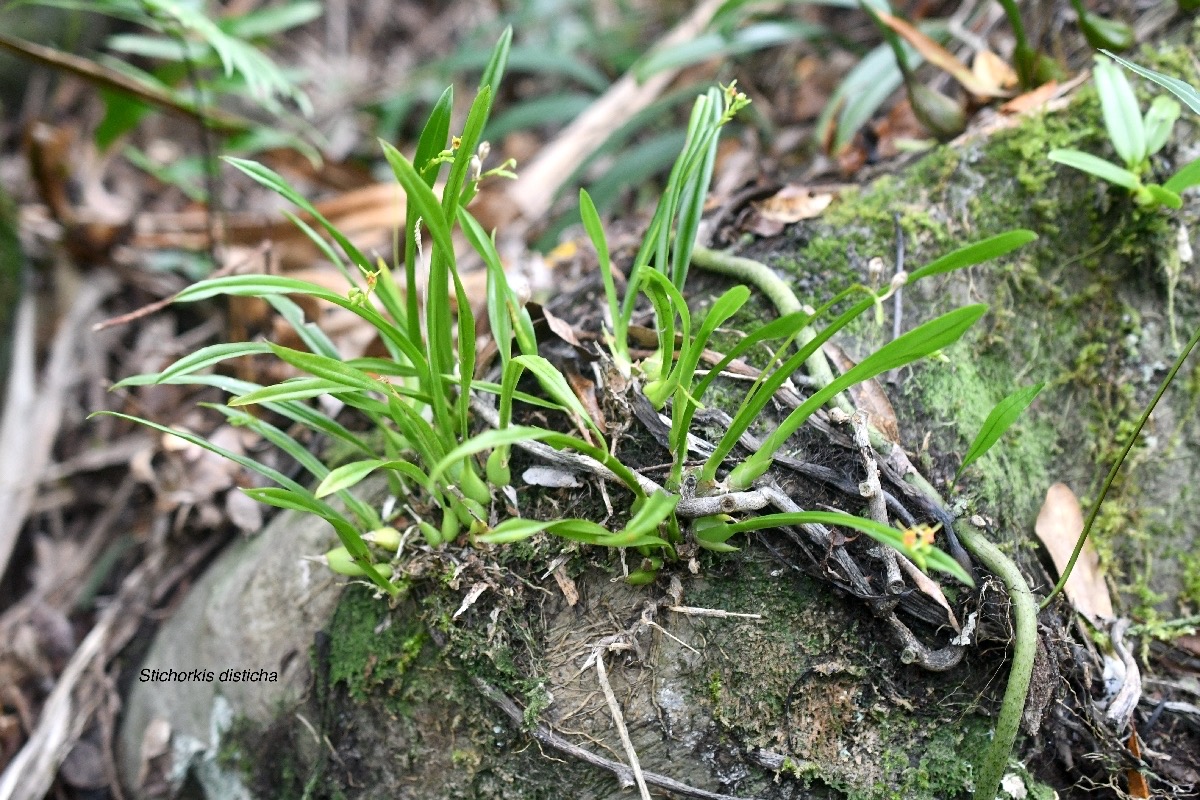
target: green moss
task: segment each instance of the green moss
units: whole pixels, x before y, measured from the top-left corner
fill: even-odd
[[[333,618],[330,629],[337,633],[332,637],[330,650],[329,679],[331,685],[344,684],[353,698],[363,700],[380,686],[394,696],[402,687],[404,680],[412,667],[422,655],[428,641],[428,635],[420,621],[409,617],[384,615],[386,607],[369,592],[356,589],[346,593]]]

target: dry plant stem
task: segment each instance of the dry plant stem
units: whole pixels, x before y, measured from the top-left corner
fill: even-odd
[[[860,409],[855,411],[850,418],[854,433],[854,439],[864,462],[866,477],[860,488],[860,493],[868,499],[870,518],[884,525],[889,525],[885,499],[879,476],[879,468],[869,441],[868,414]],[[876,544],[870,551],[871,555],[883,563],[885,571],[887,591],[891,594],[898,594],[904,591],[904,582],[897,562],[895,549]]]
[[[759,510],[771,503],[770,498],[759,491],[746,491],[708,497],[682,498],[674,511],[678,516],[686,518],[709,516],[719,513],[735,513]],[[543,443],[534,441],[522,441],[516,445],[531,454],[549,463],[573,472],[592,475],[610,481],[621,482],[619,478],[601,463],[583,454],[559,451]],[[476,398],[472,398],[471,409],[492,428],[499,427],[499,413],[493,408]],[[651,479],[635,471],[635,475],[642,490],[648,495],[663,490],[661,486]]]
[[[959,523],[958,532],[962,543],[985,567],[1000,578],[1011,600],[1013,618],[1014,644],[1012,666],[992,740],[980,763],[975,795],[978,800],[992,800],[995,796],[1011,755],[1028,691],[1037,645],[1037,604],[1017,565],[1002,552],[981,531],[966,523]]]
[[[630,767],[598,755],[575,744],[554,733],[546,726],[537,724],[529,732],[538,742],[571,757],[613,773],[624,786],[633,782]],[[739,800],[739,798],[693,787],[671,778],[652,772],[642,771],[646,783],[682,796],[699,798],[703,800]],[[476,675],[471,680],[481,694],[500,709],[518,728],[525,729],[524,716],[520,708],[506,695]]]
[[[629,762],[630,769],[639,791],[642,800],[650,800],[649,793],[636,751],[630,739],[620,706],[608,680],[606,668],[604,664],[604,654],[602,648],[598,648],[594,654],[597,678],[605,697],[617,731]]]
[[[739,618],[759,620],[763,618],[762,614],[750,613],[732,612],[720,609],[713,609],[696,607],[680,606],[665,606],[666,610],[691,616],[701,616],[719,618]]]
[[[1105,711],[1105,718],[1113,723],[1118,732],[1125,732],[1141,697],[1142,685],[1140,670],[1134,657],[1125,642],[1125,635],[1131,623],[1128,618],[1119,618],[1113,622],[1110,634],[1113,647],[1126,671],[1120,688]]]
[[[18,309],[13,335],[13,349],[8,392],[0,425],[0,509],[5,510],[0,516],[0,576],[5,572],[22,526],[35,496],[38,481],[49,463],[52,446],[60,424],[68,392],[78,378],[74,363],[76,352],[86,334],[86,323],[103,299],[116,288],[115,279],[106,275],[83,284],[56,332],[47,362],[39,382],[34,359],[36,317],[35,298],[27,294]]]
[[[206,121],[217,130],[232,133],[241,132],[254,126],[249,120],[217,109],[207,110],[196,108],[180,102],[168,93],[142,81],[132,78],[117,70],[83,57],[0,33],[0,48],[37,63],[75,75],[94,85],[132,96],[142,101],[196,120],[202,123]]]

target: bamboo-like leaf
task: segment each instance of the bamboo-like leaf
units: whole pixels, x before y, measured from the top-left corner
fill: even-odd
[[[576,53],[565,51],[540,45],[515,45],[507,53],[507,69],[513,72],[552,77],[562,77],[599,93],[610,87],[611,81],[605,74]],[[460,49],[458,52],[431,65],[447,73],[475,71],[483,69],[492,56],[484,51],[476,49]],[[482,79],[479,85],[497,86],[496,81],[485,83]]]
[[[887,43],[882,43],[871,50],[854,66],[830,96],[818,119],[814,133],[819,145],[833,155],[841,153],[850,143],[855,135],[902,83],[902,76],[891,48]],[[907,60],[910,65],[916,66],[921,56],[905,42]]]
[[[634,73],[640,81],[666,69],[677,69],[701,62],[745,54],[793,42],[810,40],[827,34],[827,29],[819,25],[803,22],[764,21],[750,24],[742,28],[728,32],[713,31],[676,45],[657,49],[634,67]]]
[[[1135,173],[1101,158],[1081,151],[1070,149],[1054,149],[1047,155],[1050,160],[1075,168],[1093,175],[1113,184],[1133,190],[1141,186],[1141,180]]]
[[[560,125],[564,126],[579,116],[595,101],[597,96],[592,93],[575,91],[541,95],[515,104],[493,118],[485,130],[484,137],[486,141],[502,141],[504,137],[514,132]]]
[[[1022,229],[1014,229],[957,249],[910,273],[907,283],[910,284],[922,278],[951,271],[968,266],[975,265],[1004,255],[1038,238],[1033,231]]]
[[[1015,390],[999,402],[990,412],[964,458],[956,474],[956,480],[968,466],[988,451],[1018,418],[1044,388],[1044,382],[1036,385]]]

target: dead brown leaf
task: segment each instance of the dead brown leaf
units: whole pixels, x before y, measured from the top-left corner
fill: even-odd
[[[789,184],[771,197],[752,205],[764,219],[787,224],[818,217],[830,204],[834,198],[833,193],[816,191],[807,187]]]
[[[1139,770],[1131,768],[1126,771],[1129,789],[1128,793],[1131,798],[1150,798],[1150,790],[1145,777]],[[1141,756],[1138,738],[1136,730],[1131,733],[1127,743],[1128,750],[1135,758],[1140,760]]]
[[[984,49],[977,52],[972,62],[972,71],[978,80],[985,85],[991,85],[1003,90],[1013,89],[1018,84],[1018,76],[1011,66],[992,51]]]
[[[1024,114],[1042,107],[1057,95],[1059,88],[1057,80],[1051,80],[1045,84],[1013,98],[1000,106],[1000,111],[1007,114]]]
[[[595,387],[595,382],[581,374],[574,365],[568,364],[565,370],[565,375],[572,390],[578,398],[592,420],[603,434],[608,432],[606,416],[596,398]]]
[[[560,565],[553,571],[553,576],[560,589],[563,594],[568,606],[573,607],[579,602],[579,593],[573,580],[566,571],[565,565]]]
[[[1065,569],[1084,526],[1083,514],[1076,496],[1068,486],[1059,482],[1049,488],[1035,526],[1036,534],[1046,548],[1059,574]],[[1100,568],[1098,554],[1089,540],[1084,546],[1064,589],[1075,608],[1094,624],[1103,619],[1112,619],[1114,615],[1111,599]]]
[[[927,61],[948,73],[970,93],[979,97],[1002,97],[1011,94],[997,85],[980,78],[946,49],[904,20],[883,12],[878,12],[879,18],[913,46]]]

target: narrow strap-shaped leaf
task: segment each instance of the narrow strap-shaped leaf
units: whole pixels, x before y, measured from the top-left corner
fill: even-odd
[[[345,386],[366,391],[380,392],[386,395],[391,393],[391,385],[371,376],[364,371],[350,366],[340,360],[272,344],[271,349],[276,356],[285,362],[314,376],[341,383]]]
[[[356,549],[365,556],[370,555],[353,525],[332,507],[316,498],[310,492],[297,482],[276,470],[242,454],[234,452],[214,444],[191,432],[167,427],[158,423],[118,412],[100,411],[93,414],[113,416],[148,426],[163,433],[178,437],[259,474],[300,496],[311,499],[311,506],[308,510],[332,523],[340,536],[347,532],[358,542],[354,546],[343,537],[342,542],[357,556]]]
[[[365,459],[344,464],[328,472],[314,491],[315,496],[319,498],[353,487],[375,471],[386,469],[398,471],[417,482],[423,488],[428,489],[430,485],[430,477],[409,461],[400,459]]]
[[[212,407],[224,415],[235,425],[246,427],[264,438],[301,464],[309,473],[319,480],[325,479],[329,471],[322,461],[297,442],[294,438],[270,423],[239,410],[217,405]],[[373,529],[379,527],[382,523],[377,512],[367,503],[348,493],[344,493],[339,496],[364,528]]]
[[[900,551],[920,566],[925,565],[949,574],[968,586],[974,586],[973,580],[955,560],[936,547],[920,552],[904,544],[901,531],[875,521],[839,512],[804,511],[772,514],[753,517],[741,522],[727,524],[733,533],[792,525],[817,524],[848,527],[862,532],[879,542]]]
[[[374,453],[373,449],[362,439],[331,418],[319,411],[302,403],[284,400],[264,401],[262,406],[291,420],[350,445],[353,449],[367,453]],[[195,375],[172,379],[166,382],[176,384],[190,384],[214,386],[234,395],[247,394],[263,389],[261,385],[221,375]]]
[[[282,295],[270,295],[265,299],[289,324],[304,343],[312,352],[331,358],[339,358],[337,348],[321,328],[316,323],[305,321],[303,309],[293,301]]]
[[[1107,131],[1115,150],[1127,167],[1134,168],[1146,158],[1146,146],[1141,112],[1131,86],[1122,71],[1110,62],[1097,58],[1093,75],[1100,101]]]
[[[494,93],[501,82],[508,62],[512,47],[513,30],[511,25],[505,28],[497,42],[482,73],[479,85],[479,89],[488,88]]]
[[[1128,69],[1168,89],[1191,108],[1193,112],[1200,114],[1200,91],[1181,80],[1141,66],[1118,56],[1106,50],[1101,50],[1104,54]]]
[[[604,442],[603,434],[563,376],[551,363],[542,356],[526,354],[513,358],[513,361],[520,364],[534,374],[542,386],[555,400],[576,414],[592,431],[600,442]]]
[[[526,426],[511,426],[485,431],[470,438],[448,452],[434,467],[429,474],[430,481],[435,483],[439,481],[449,468],[472,455],[491,449],[524,441],[534,441],[551,437],[556,433],[540,427]]]
[[[254,161],[225,156],[224,160],[259,183],[277,193],[312,216],[338,244],[350,259],[365,274],[370,271],[370,262],[357,247],[353,245],[343,233],[316,209],[314,205],[295,190],[276,172]]]
[[[228,359],[249,355],[269,353],[271,348],[267,343],[257,342],[241,342],[216,344],[204,347],[181,358],[158,373],[127,378],[115,384],[113,388],[123,388],[128,386],[167,382],[177,378],[186,376]]]
[[[728,481],[733,488],[744,488],[767,470],[774,454],[801,425],[819,408],[839,392],[888,370],[903,366],[956,342],[987,310],[987,305],[977,304],[957,309],[927,322],[884,345],[824,388],[816,392],[790,414],[766,439],[758,451],[729,474]]]
[[[1071,149],[1054,149],[1046,156],[1051,160],[1080,170],[1100,178],[1110,183],[1132,190],[1138,188],[1141,184],[1139,177],[1123,167],[1091,154]]]
[[[1045,383],[1039,383],[1033,386],[1020,388],[1011,393],[999,402],[990,412],[964,458],[956,474],[956,480],[968,466],[988,451],[1018,418],[1044,388]]]
[[[1004,255],[1038,238],[1033,231],[1022,229],[1014,229],[965,246],[948,253],[910,273],[907,283],[910,284],[922,278],[955,270],[964,267],[978,264]]]
[[[1181,168],[1167,181],[1163,184],[1163,188],[1178,194],[1189,188],[1200,185],[1200,157]]]
[[[356,314],[381,333],[384,338],[402,352],[417,371],[418,376],[423,382],[428,380],[428,362],[423,353],[414,345],[412,341],[368,304],[352,302],[345,296],[310,282],[281,276],[265,275],[238,275],[200,281],[182,290],[175,298],[175,302],[193,302],[221,295],[265,297],[274,294],[302,294],[324,300]]]

